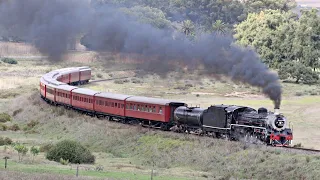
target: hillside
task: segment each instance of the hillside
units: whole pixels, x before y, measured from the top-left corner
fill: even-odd
[[[245,105],[257,108],[262,106],[272,110],[273,104],[268,98],[264,97],[258,89],[246,85],[233,83],[228,79],[223,77],[219,80],[212,77],[203,77],[195,73],[175,72],[163,77],[136,71],[136,64],[118,55],[107,54],[100,56],[93,52],[71,52],[64,61],[53,64],[42,57],[24,56],[19,58],[19,54],[13,52],[18,61],[18,65],[11,65],[0,62],[0,74],[3,80],[0,85],[0,112],[8,112],[12,117],[14,121],[5,123],[9,128],[16,123],[21,129],[17,131],[0,131],[0,137],[8,137],[29,147],[55,143],[63,139],[71,139],[79,141],[91,149],[96,157],[96,165],[80,165],[80,177],[132,179],[149,179],[153,166],[155,179],[229,179],[233,177],[237,178],[274,179],[274,177],[285,177],[291,179],[311,179],[320,176],[314,169],[320,165],[320,160],[317,154],[285,150],[256,145],[251,145],[240,142],[229,142],[224,140],[183,134],[150,130],[145,128],[130,126],[90,117],[57,107],[50,106],[41,100],[39,96],[39,77],[50,70],[66,67],[89,65],[93,70],[93,80],[129,77],[125,80],[112,80],[96,83],[90,83],[84,87],[102,91],[154,97],[160,97],[184,101],[191,105],[200,105],[206,107],[212,104],[230,104]],[[288,118],[294,128],[294,144],[301,143],[303,147],[319,148],[318,115],[320,92],[317,86],[302,85],[289,83],[282,83],[284,94],[281,110]],[[0,173],[0,178],[25,176],[31,178],[36,177],[38,173],[42,173],[44,178],[53,179],[67,178],[76,173],[76,165],[66,166],[44,159],[45,152],[40,153],[32,163],[32,155],[27,154],[22,163],[18,163],[18,154],[8,145],[0,150],[0,156],[10,156],[8,168],[13,172]],[[39,122],[33,127],[27,127],[31,121]],[[94,170],[99,166],[104,167],[102,172]],[[50,174],[60,173],[62,177],[55,177]],[[7,56],[14,55],[7,52]],[[27,175],[22,173],[33,173]]]

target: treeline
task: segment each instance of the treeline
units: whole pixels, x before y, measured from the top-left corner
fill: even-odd
[[[320,67],[319,55],[320,51],[320,18],[318,9],[305,9],[297,10],[297,3],[293,0],[231,0],[227,1],[223,0],[93,0],[94,6],[100,6],[104,4],[110,4],[120,7],[122,11],[130,16],[134,17],[141,22],[150,24],[158,28],[169,28],[177,30],[184,33],[194,40],[199,35],[205,33],[232,34],[237,44],[244,46],[249,46],[255,48],[263,61],[270,67],[278,70],[279,74],[282,79],[293,79],[296,83],[301,82],[309,84],[318,82],[319,78],[318,72]]]

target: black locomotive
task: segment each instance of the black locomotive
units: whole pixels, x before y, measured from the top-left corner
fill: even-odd
[[[205,109],[197,107],[191,107],[191,108],[183,106],[177,108],[174,112],[174,120],[176,124],[174,130],[176,131],[193,133],[205,135],[211,135],[217,137],[224,137],[233,140],[240,140],[262,142],[273,145],[280,146],[286,146],[291,144],[292,136],[291,129],[287,128],[287,120],[283,115],[278,113],[268,112],[266,108],[259,108],[258,111],[249,107],[230,105],[214,105]]]

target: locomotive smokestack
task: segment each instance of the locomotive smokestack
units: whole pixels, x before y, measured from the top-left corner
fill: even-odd
[[[275,108],[274,110],[274,114],[277,115],[281,114],[280,113],[280,109]]]

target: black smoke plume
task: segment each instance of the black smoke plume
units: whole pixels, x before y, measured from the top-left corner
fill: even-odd
[[[0,30],[1,36],[8,36],[19,37],[31,43],[42,53],[49,56],[53,60],[59,60],[66,51],[68,46],[75,42],[77,37],[87,30],[87,26],[91,17],[90,13],[91,9],[88,2],[84,0],[2,0],[0,6]],[[89,13],[89,17],[85,15]]]
[[[146,61],[147,66],[146,68],[157,71],[160,64],[171,66],[178,62],[181,62],[189,67],[193,67],[197,65],[203,65],[206,69],[207,73],[219,73],[231,77],[232,80],[250,84],[250,85],[262,88],[263,92],[271,98],[275,104],[275,108],[279,108],[281,99],[281,87],[278,80],[278,75],[271,72],[261,61],[258,56],[253,50],[242,48],[233,44],[233,38],[229,37],[214,35],[204,35],[191,42],[184,34],[175,33],[170,30],[157,29],[147,24],[142,24],[124,15],[116,9],[109,6],[100,6],[97,8],[92,8],[89,1],[85,0],[9,0],[1,4],[0,11],[0,31],[1,35],[14,35],[22,37],[35,45],[43,54],[47,54],[53,59],[59,59],[63,53],[67,52],[67,45],[73,42],[78,38],[83,36],[81,43],[92,50],[103,52],[108,51],[139,54],[147,58],[153,57]],[[162,67],[162,72],[171,69]]]

